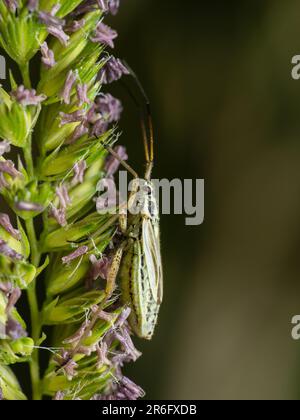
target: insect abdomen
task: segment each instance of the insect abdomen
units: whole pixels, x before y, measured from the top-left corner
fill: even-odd
[[[125,253],[120,271],[120,278],[122,290],[122,296],[123,302],[131,307],[131,314],[129,320],[131,326],[136,335],[141,338],[150,340],[152,338],[157,320],[160,305],[155,301],[152,294],[148,277],[149,273],[145,264],[145,259],[141,244],[141,242],[137,239],[131,239],[130,243]]]

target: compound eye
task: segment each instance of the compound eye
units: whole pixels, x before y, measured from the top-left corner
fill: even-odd
[[[152,193],[151,187],[150,186],[146,186],[144,187],[143,188],[143,192],[150,196]]]

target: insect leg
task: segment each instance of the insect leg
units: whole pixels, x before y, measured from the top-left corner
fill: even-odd
[[[106,288],[105,293],[106,291],[106,299],[110,298],[114,291],[116,287],[116,279],[118,274],[122,259],[125,246],[125,243],[124,243],[120,245],[120,246],[117,250],[113,258],[111,266],[108,274]]]

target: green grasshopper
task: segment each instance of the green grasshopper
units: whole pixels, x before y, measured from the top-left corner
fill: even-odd
[[[126,215],[124,211],[120,216],[120,227],[125,239],[115,254],[108,278],[107,290],[114,291],[116,277],[120,279],[123,303],[128,305],[131,309],[129,320],[130,325],[133,331],[138,337],[149,340],[152,338],[157,321],[159,311],[163,296],[163,278],[160,241],[159,213],[154,186],[151,180],[151,176],[154,163],[154,145],[153,126],[149,102],[143,88],[134,73],[129,71],[134,77],[147,103],[148,128],[142,118],[142,129],[146,160],[146,168],[144,180],[141,180],[133,169],[119,158],[112,148],[107,147],[108,151],[133,175],[134,179],[127,206]],[[140,211],[133,215],[131,209],[138,207]]]

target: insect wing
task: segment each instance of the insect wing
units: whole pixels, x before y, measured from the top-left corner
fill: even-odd
[[[152,220],[147,218],[143,220],[143,241],[142,241],[146,267],[147,267],[149,284],[152,294],[153,298],[157,304],[161,304],[163,297],[163,281],[162,266],[160,245],[159,222],[158,220]]]

